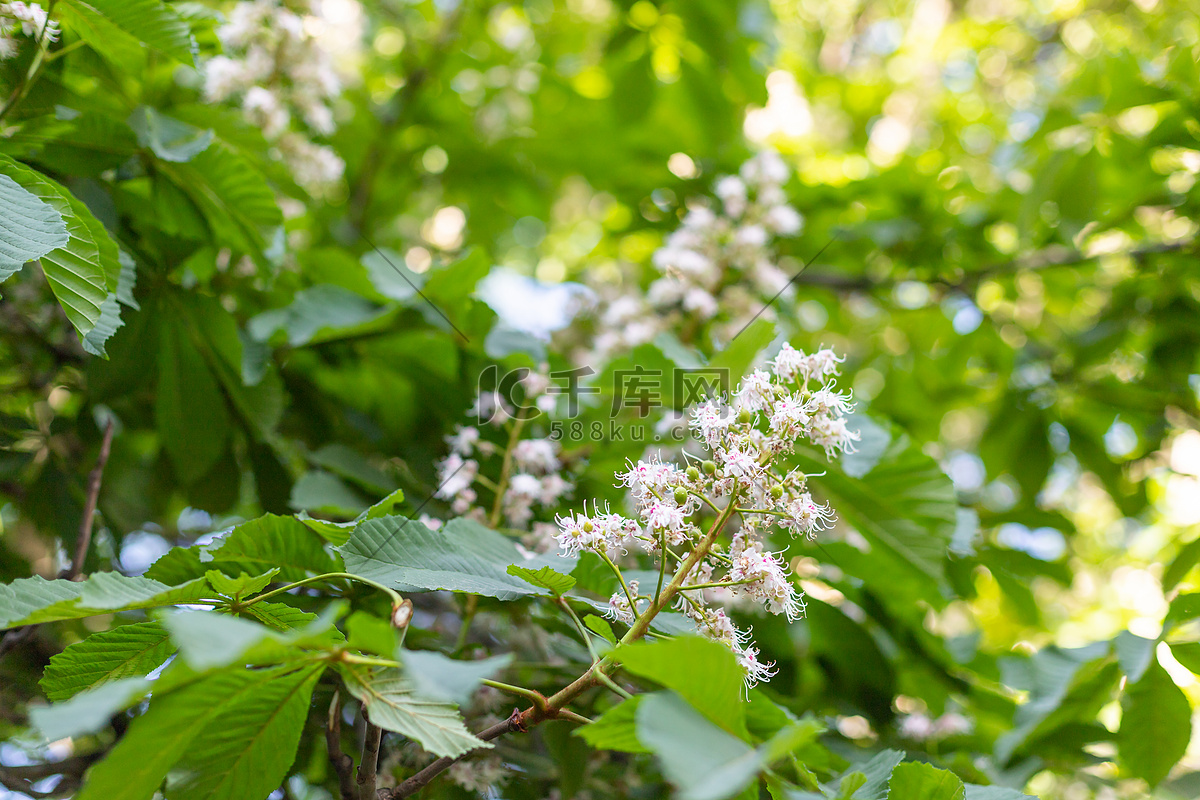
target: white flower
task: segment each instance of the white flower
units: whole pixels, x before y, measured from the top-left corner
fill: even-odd
[[[794,535],[799,534],[811,537],[818,531],[828,529],[834,520],[835,516],[828,504],[818,504],[812,497],[810,493],[804,492],[787,504],[786,511],[787,515],[781,524]]]
[[[860,441],[860,434],[847,428],[845,419],[840,417],[819,416],[814,418],[809,429],[809,436],[813,443],[825,449],[827,456],[832,458],[838,450],[847,453],[857,452],[854,442]]]
[[[737,406],[740,410],[746,410],[752,412],[764,411],[772,405],[776,387],[771,383],[771,376],[763,370],[756,370],[744,378],[736,394]]]
[[[3,34],[2,29],[0,25],[0,61],[8,60],[16,56],[18,51],[19,45],[15,38]]]
[[[844,361],[844,357],[838,357],[832,349],[824,348],[809,356],[808,370],[805,377],[820,380],[839,375],[839,364]]]
[[[557,471],[562,466],[557,456],[559,445],[551,439],[529,439],[518,442],[513,451],[513,459],[519,469],[539,474],[545,474]]]
[[[807,374],[808,358],[804,352],[796,349],[789,342],[784,342],[781,348],[771,363],[773,372],[777,378],[789,382]]]
[[[810,416],[807,412],[808,407],[805,401],[798,395],[788,395],[776,402],[770,414],[770,426],[772,431],[778,435],[794,438],[805,429],[810,420]]]
[[[739,664],[746,673],[744,681],[747,691],[760,682],[769,680],[776,672],[773,662],[764,662],[759,660],[759,648],[750,645],[737,654]]]
[[[455,434],[446,437],[446,441],[452,451],[466,457],[471,455],[480,437],[479,431],[476,427],[458,425],[455,430]]]
[[[246,91],[243,103],[243,108],[248,119],[255,124],[262,128],[264,135],[270,139],[277,138],[287,127],[290,120],[290,115],[278,97],[271,90],[258,86],[254,86]]]
[[[803,224],[803,217],[793,207],[786,205],[776,205],[768,210],[763,220],[766,227],[775,234],[785,236],[791,236],[799,233]]]
[[[761,469],[757,459],[752,452],[735,447],[724,454],[722,469],[722,474],[726,477],[744,479],[750,479],[756,477]]]
[[[57,41],[60,32],[57,22],[49,21],[47,12],[37,3],[30,3],[17,1],[0,5],[0,16],[7,16],[19,22],[22,32],[25,36],[38,39],[44,34],[46,40],[52,42]]]

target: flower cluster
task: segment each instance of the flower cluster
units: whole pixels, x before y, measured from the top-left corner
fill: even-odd
[[[326,137],[336,129],[331,105],[341,91],[341,82],[334,67],[332,55],[313,33],[324,25],[322,3],[305,0],[247,0],[236,5],[216,32],[227,53],[210,58],[203,66],[205,98],[215,103],[233,99],[240,102],[245,118],[260,129],[293,171],[297,183],[311,191],[320,191],[341,180],[345,162],[330,148],[313,143],[310,133]]]
[[[649,341],[660,331],[672,327],[676,321],[707,322],[722,314],[718,338],[731,337],[764,308],[764,303],[786,289],[790,277],[776,265],[775,238],[796,236],[803,228],[803,217],[788,202],[783,187],[789,177],[789,169],[777,152],[762,151],[743,164],[738,175],[721,177],[714,186],[716,201],[692,200],[679,226],[653,255],[653,264],[662,274],[647,289],[645,299],[638,293],[607,298],[599,315],[602,330],[596,338],[596,349],[602,356]]]
[[[57,41],[60,32],[57,22],[49,20],[47,12],[37,3],[23,2],[19,1],[0,3],[0,61],[12,59],[18,54],[19,43],[16,37],[19,33],[36,41],[43,37],[49,42]]]
[[[634,464],[617,476],[637,512],[630,518],[601,509],[559,516],[557,540],[565,555],[591,550],[613,564],[622,556],[635,549],[656,555],[663,570],[673,563],[674,606],[692,619],[702,633],[731,647],[745,671],[748,686],[773,675],[771,664],[762,662],[748,632],[737,629],[724,610],[711,605],[716,598],[752,602],[793,621],[803,615],[804,603],[780,554],[768,550],[761,532],[772,525],[794,536],[812,536],[831,525],[835,516],[828,505],[817,502],[807,488],[807,475],[782,465],[802,437],[825,449],[830,456],[853,450],[858,434],[846,428],[845,415],[852,409],[849,397],[838,393],[833,382],[840,361],[830,349],[808,355],[785,344],[767,370],[757,370],[745,378],[728,404],[710,400],[693,409],[689,426],[708,452],[707,460],[692,459],[686,467],[652,458]],[[623,582],[608,604],[608,618],[633,624],[643,612],[642,604],[658,612],[669,598],[640,594],[637,582]],[[717,538],[735,517],[739,520],[726,548]],[[716,517],[704,530],[696,521],[701,512]]]
[[[480,393],[470,413],[482,424],[478,426],[459,426],[446,440],[450,453],[437,464],[439,487],[435,496],[450,502],[453,513],[485,520],[489,514],[478,502],[478,486],[493,494],[494,524],[501,514],[509,527],[532,530],[525,544],[534,551],[543,552],[554,546],[554,525],[533,521],[535,506],[552,510],[574,487],[565,477],[560,445],[550,438],[520,438],[527,421],[499,392]],[[522,380],[526,400],[537,404],[544,399],[549,382],[544,373],[530,371]],[[508,430],[508,445],[502,446],[483,436],[484,426]],[[493,479],[481,474],[480,459],[499,459],[499,475]]]

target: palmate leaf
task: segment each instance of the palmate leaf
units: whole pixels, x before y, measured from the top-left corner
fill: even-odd
[[[456,660],[433,651],[402,650],[400,656],[405,668],[405,674],[411,681],[414,693],[426,699],[461,704],[466,704],[483,679],[496,674],[508,666],[512,659],[511,653],[474,661]]]
[[[88,774],[77,800],[150,800],[171,769],[186,756],[189,769],[170,796],[238,798],[265,797],[278,786],[292,763],[312,690],[325,665],[318,663],[258,670],[224,670],[153,699],[147,712],[132,723],[124,736]]]
[[[115,680],[146,675],[162,664],[175,649],[165,628],[157,622],[144,622],[122,626],[98,633],[70,645],[62,652],[52,657],[40,681],[40,685],[48,699],[55,702],[61,702],[80,692]]]
[[[61,215],[52,207],[17,184],[13,179],[3,172],[5,162],[0,159],[0,282],[22,268],[24,264],[66,244],[68,240],[68,233]]]
[[[936,768],[929,764],[911,762],[897,765],[893,770],[888,783],[888,797],[907,800],[963,800],[965,791],[963,783],[953,772]]]
[[[69,320],[81,336],[85,336],[95,327],[101,316],[101,307],[110,292],[116,291],[121,269],[117,247],[101,224],[85,205],[64,188],[47,177],[4,156],[0,156],[0,171],[55,210],[63,220],[68,234],[67,242],[41,256],[41,264],[48,283],[61,304]]]
[[[570,570],[572,561],[554,556],[526,559],[511,540],[473,520],[462,518],[452,520],[441,530],[434,532],[419,522],[400,516],[388,516],[361,521],[347,542],[339,550],[349,572],[384,583],[402,591],[421,590],[454,590],[509,600],[545,592],[506,571],[509,565],[516,564],[537,569],[549,562]]]
[[[124,323],[121,316],[121,305],[135,309],[139,308],[133,297],[133,291],[136,281],[136,268],[132,258],[120,251],[118,258],[121,266],[116,289],[108,294],[101,306],[100,316],[92,330],[82,338],[82,347],[89,353],[104,358],[108,357],[105,347],[106,343]]]
[[[439,756],[455,757],[476,749],[493,747],[468,732],[454,704],[428,700],[416,695],[412,684],[401,671],[394,669],[370,670],[361,665],[343,664],[339,666],[348,691],[361,702],[371,722],[385,729],[403,734],[415,740],[426,750]]]
[[[576,729],[576,733],[597,750],[614,750],[633,753],[645,753],[652,752],[637,739],[637,725],[636,718],[638,705],[646,698],[655,695],[649,693],[636,695],[611,708],[590,724]]]
[[[8,585],[0,585],[0,629],[67,619],[74,619],[122,610],[130,610],[189,603],[213,595],[205,579],[197,579],[174,587],[142,577],[128,577],[112,572],[93,573],[86,581],[47,580],[37,576],[18,580]]]
[[[47,740],[52,741],[92,733],[105,727],[112,716],[142,699],[152,686],[152,682],[143,677],[128,677],[109,682],[79,693],[65,702],[58,703],[48,706],[35,707],[30,710],[30,721]]]
[[[151,49],[188,64],[194,64],[196,46],[187,23],[168,6],[158,0],[64,0],[64,4],[73,12],[72,19],[76,32],[89,44],[102,53],[111,53],[113,37],[122,38],[121,33]]]
[[[517,565],[510,565],[506,570],[508,574],[521,578],[532,585],[549,590],[556,597],[560,597],[573,588],[576,582],[575,578],[557,571],[551,567],[545,566],[535,570]]]

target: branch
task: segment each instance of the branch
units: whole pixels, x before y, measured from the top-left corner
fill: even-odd
[[[599,677],[614,666],[614,662],[607,658],[593,665],[573,682],[546,700],[544,706],[535,705],[523,711],[515,708],[508,719],[477,734],[478,739],[489,741],[510,732],[527,732],[529,728],[549,719],[564,719],[581,723],[585,718],[566,709],[566,705],[586,690],[603,682]],[[622,645],[644,637],[654,616],[667,606],[681,588],[691,570],[707,553],[736,509],[737,488],[735,484],[729,505],[718,517],[699,545],[685,559],[669,585],[640,617],[621,641]],[[410,796],[425,787],[438,775],[466,755],[455,758],[443,756],[401,783],[389,793],[379,792],[380,800],[397,800]]]
[[[359,766],[357,779],[359,800],[376,800],[377,771],[382,733],[382,729],[369,721],[365,704],[362,709],[362,713],[365,724],[365,731],[361,762]]]
[[[114,420],[110,418],[105,428],[97,461],[88,478],[87,495],[73,559],[69,568],[59,576],[74,581],[81,579],[85,559],[89,548],[93,532],[95,514],[105,466],[110,454],[114,430]]]
[[[326,730],[326,741],[329,758],[338,776],[341,800],[357,800],[357,794],[353,774],[353,761],[351,757],[343,753],[340,742],[341,736],[340,695],[339,691],[335,689],[328,715]]]

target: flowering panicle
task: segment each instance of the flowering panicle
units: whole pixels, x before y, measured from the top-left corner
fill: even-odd
[[[602,327],[594,346],[601,356],[647,342],[681,320],[714,320],[720,311],[723,318],[718,331],[724,338],[733,335],[762,310],[766,300],[787,289],[789,276],[776,265],[775,239],[798,235],[803,227],[802,215],[788,203],[783,187],[789,178],[789,169],[776,152],[762,151],[743,164],[738,175],[719,178],[714,188],[717,202],[692,200],[678,227],[653,255],[653,265],[663,274],[649,286],[644,299],[639,292],[612,297],[598,315]]]
[[[0,61],[11,59],[17,55],[19,48],[18,33],[35,41],[43,38],[48,42],[57,41],[60,33],[58,23],[49,19],[47,11],[37,4],[19,1],[0,3]]]
[[[482,485],[494,496],[498,488],[501,494],[498,509],[509,527],[530,530],[525,545],[537,552],[550,551],[558,542],[558,528],[547,522],[534,521],[535,508],[552,509],[574,489],[573,484],[565,477],[560,444],[550,438],[519,438],[510,442],[507,449],[484,437],[480,428],[513,428],[519,413],[499,392],[480,392],[469,414],[481,422],[480,426],[459,426],[445,439],[450,451],[437,465],[439,487],[434,496],[450,502],[453,514],[487,520],[488,513],[478,502],[478,486]],[[522,381],[526,400],[537,404],[545,395],[549,383],[544,371],[528,373]],[[481,474],[481,459],[498,458],[500,474],[492,479]]]
[[[768,550],[759,530],[772,525],[794,536],[812,537],[832,524],[835,515],[828,505],[817,502],[807,488],[807,475],[778,466],[802,437],[824,448],[830,457],[853,450],[858,435],[846,426],[845,416],[853,408],[848,396],[838,393],[832,380],[838,373],[839,358],[827,349],[808,355],[785,344],[768,370],[758,370],[745,377],[728,404],[711,399],[692,409],[690,428],[709,453],[709,459],[685,467],[653,457],[638,462],[616,476],[619,485],[627,489],[635,514],[630,518],[597,509],[559,516],[557,540],[565,555],[593,551],[612,561],[635,547],[665,560],[664,569],[674,560],[676,574],[668,588],[674,597],[640,595],[636,582],[628,584],[633,603],[623,588],[613,595],[606,610],[609,618],[633,625],[643,613],[640,603],[655,614],[669,601],[694,621],[700,631],[732,649],[745,671],[748,687],[773,675],[773,665],[762,661],[747,632],[738,630],[723,609],[712,604],[726,599],[760,604],[767,611],[793,620],[803,616],[804,602],[781,555]],[[726,549],[716,540],[723,527],[735,514],[742,520]],[[694,520],[705,508],[717,516],[706,533]]]
[[[205,98],[213,103],[237,99],[247,120],[260,129],[293,171],[297,183],[313,192],[322,190],[340,181],[345,165],[332,148],[313,143],[309,134],[328,136],[336,127],[331,106],[341,91],[341,81],[335,68],[333,54],[313,33],[329,26],[321,2],[310,0],[244,0],[233,7],[225,23],[216,30],[226,54],[212,57],[203,64]]]

